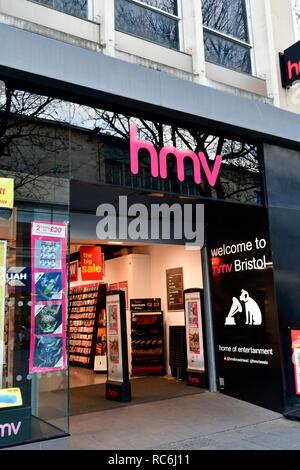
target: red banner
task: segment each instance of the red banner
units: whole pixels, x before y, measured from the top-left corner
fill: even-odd
[[[103,267],[102,258],[101,247],[87,246],[81,246],[80,251],[81,277],[82,281],[99,281],[103,280]]]
[[[72,263],[71,261],[69,266],[70,272],[70,282],[77,282],[79,280],[78,271],[78,261],[73,261]]]

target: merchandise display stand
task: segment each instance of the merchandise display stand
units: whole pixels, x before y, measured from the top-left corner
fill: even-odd
[[[186,330],[187,360],[186,379],[187,385],[189,385],[207,388],[207,373],[204,337],[204,314],[203,289],[185,289],[184,294],[185,322]]]
[[[132,376],[145,375],[164,375],[165,371],[164,362],[164,349],[163,318],[163,313],[161,310],[161,299],[131,299],[130,303],[131,313],[131,333],[132,367]]]
[[[108,371],[106,385],[106,398],[113,401],[126,402],[131,401],[131,387],[129,379],[128,362],[127,334],[126,319],[125,291],[109,291],[106,296],[107,328],[107,355]]]
[[[106,286],[103,284],[91,284],[84,286],[77,286],[71,289],[69,305],[69,347],[70,353],[69,360],[71,365],[82,366],[90,369],[94,369],[94,364],[96,352],[96,345],[99,320],[99,316],[102,315],[105,308],[105,302]]]

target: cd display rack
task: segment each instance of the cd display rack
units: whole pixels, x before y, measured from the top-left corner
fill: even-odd
[[[71,287],[69,303],[69,359],[70,365],[83,366],[93,370],[96,351],[97,334],[99,321],[105,310],[105,300],[106,286],[103,284],[90,284],[92,285]]]

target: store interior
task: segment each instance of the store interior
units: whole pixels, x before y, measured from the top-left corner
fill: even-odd
[[[136,244],[125,242],[110,242],[98,240],[70,239],[70,291],[68,315],[69,327],[69,349],[70,414],[74,414],[104,409],[121,405],[106,399],[105,392],[105,384],[107,380],[107,350],[105,296],[105,291],[120,290],[125,292],[128,359],[129,378],[131,384],[132,404],[203,392],[203,388],[187,386],[185,378],[186,368],[185,318],[183,294],[184,289],[202,288],[202,274],[201,251],[187,249],[185,245],[163,244]],[[134,336],[133,321],[135,301],[141,299],[156,299],[161,321],[161,331],[156,331],[156,339],[146,328],[140,338]],[[90,273],[82,272],[82,264],[87,252],[93,252]]]

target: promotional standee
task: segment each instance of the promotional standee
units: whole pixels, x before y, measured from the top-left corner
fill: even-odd
[[[204,328],[203,301],[203,289],[186,289],[184,292],[184,305],[186,334],[187,358],[186,380],[188,385],[192,385],[202,387],[207,387],[206,361],[205,346],[203,335]]]
[[[165,371],[164,366],[164,351],[163,328],[163,313],[161,310],[161,299],[131,299],[130,303],[131,315],[131,339],[132,361],[132,375],[163,375]]]
[[[294,366],[295,391],[296,395],[300,395],[300,330],[298,329],[291,329],[291,333],[292,353],[292,358]]]
[[[66,225],[62,223],[53,223],[34,221],[31,225],[32,285],[31,330],[29,369],[30,373],[62,370],[67,367],[66,354],[66,234]]]
[[[109,291],[106,296],[107,328],[107,370],[106,393],[106,398],[112,400],[123,402],[131,401],[131,387],[129,379],[128,362],[127,334],[126,319],[125,291]]]
[[[97,283],[83,286],[78,286],[71,288],[69,306],[69,360],[71,365],[82,366],[90,369],[94,368],[95,372],[102,371],[106,371],[106,348],[104,342],[106,346],[105,304],[106,300],[106,285]]]

